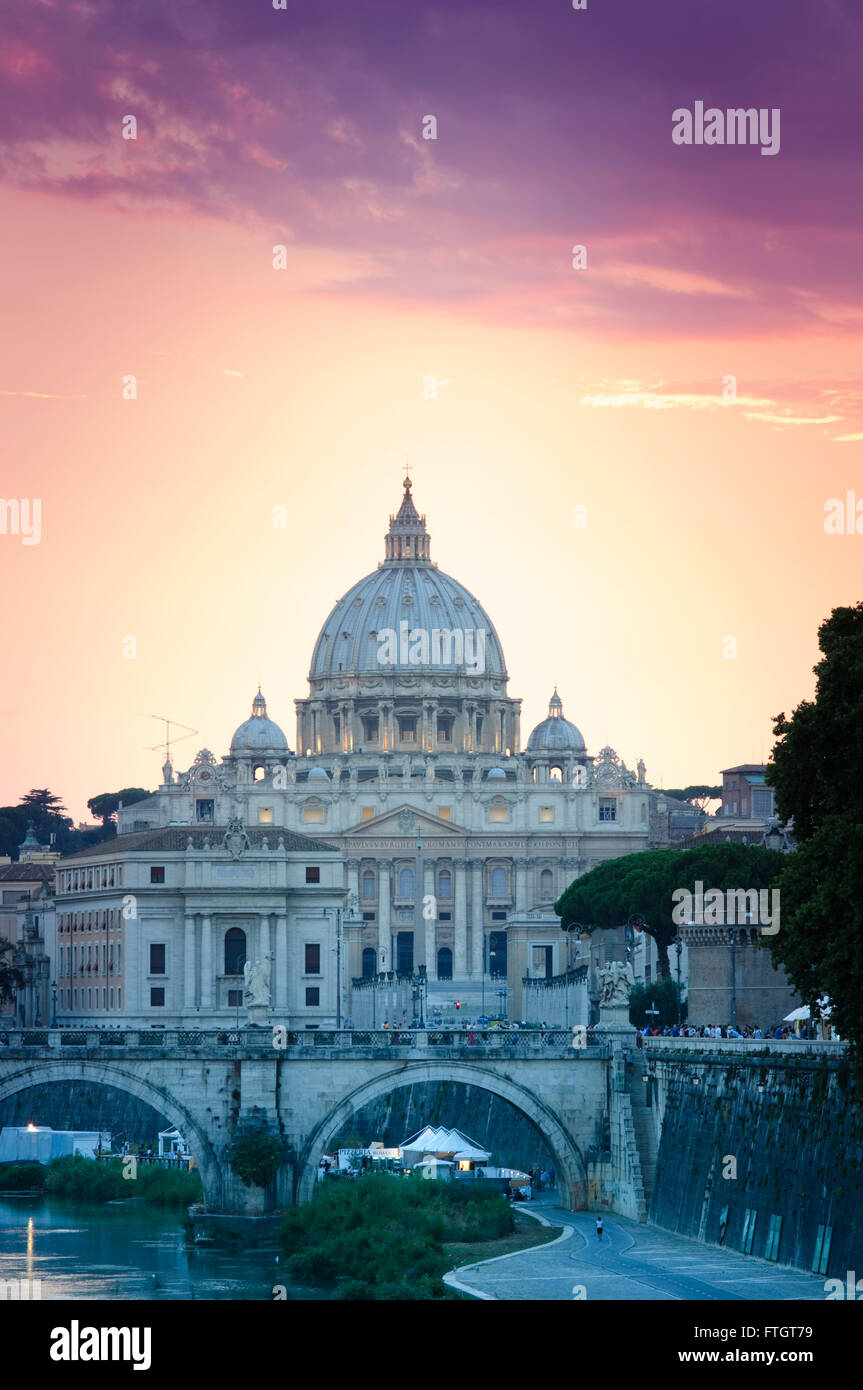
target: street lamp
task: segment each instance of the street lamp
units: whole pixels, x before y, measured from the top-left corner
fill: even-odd
[[[567,935],[567,947],[565,971],[565,1028],[569,1030],[569,979],[571,964],[571,934],[574,929],[578,929],[580,935],[585,929],[582,923],[574,921],[564,925],[562,929]]]
[[[681,1025],[681,959],[683,944],[678,936],[671,944],[674,946],[677,956],[677,983],[678,987],[677,1004],[677,1024],[679,1029]]]
[[[56,1006],[58,985],[57,985],[56,978],[51,987],[52,991],[52,1012],[51,1027],[52,1029],[57,1027],[57,1019]]]

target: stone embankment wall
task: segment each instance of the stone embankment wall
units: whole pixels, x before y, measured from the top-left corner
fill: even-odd
[[[168,1121],[151,1106],[118,1088],[78,1081],[57,1081],[35,1084],[26,1090],[18,1092],[0,1102],[0,1126],[19,1126],[31,1123],[59,1130],[103,1130],[114,1136],[122,1134],[132,1145],[149,1144],[155,1148],[158,1132],[169,1127]]]
[[[687,1236],[841,1279],[849,1269],[863,1273],[863,1130],[842,1045],[790,1043],[784,1046],[706,1040],[698,1045],[660,1042],[644,1049],[657,1120],[661,1125],[658,1164],[649,1217],[652,1223]]]

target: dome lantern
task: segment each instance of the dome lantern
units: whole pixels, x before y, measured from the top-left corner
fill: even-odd
[[[409,475],[403,480],[404,494],[398,513],[390,516],[388,533],[385,538],[385,559],[388,563],[406,561],[415,562],[419,560],[430,561],[430,536],[426,527],[426,517],[417,512],[411,493],[412,484]]]

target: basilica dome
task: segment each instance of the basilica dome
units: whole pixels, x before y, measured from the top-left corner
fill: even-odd
[[[411,496],[411,480],[406,478],[400,511],[390,519],[384,560],[374,572],[361,579],[338,601],[327,618],[315,644],[310,671],[311,681],[346,675],[385,674],[394,667],[405,673],[440,671],[507,679],[501,643],[490,618],[477,599],[457,581],[441,571],[429,559],[430,539],[423,516],[418,515]]]
[[[582,735],[578,728],[563,717],[563,705],[555,687],[554,693],[549,703],[548,717],[534,728],[529,737],[527,745],[527,753],[554,752],[564,752],[581,753],[585,752],[586,746]]]
[[[267,717],[266,701],[259,688],[258,692],[253,701],[251,717],[238,727],[232,739],[230,749],[231,755],[247,753],[270,753],[283,754],[289,751],[286,737],[280,727]]]

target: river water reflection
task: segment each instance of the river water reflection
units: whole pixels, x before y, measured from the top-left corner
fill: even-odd
[[[4,1194],[0,1200],[0,1283],[11,1280],[40,1280],[42,1300],[273,1300],[273,1286],[282,1283],[274,1250],[232,1252],[187,1246],[183,1229],[184,1209],[86,1204],[49,1196]],[[288,1289],[287,1298],[310,1300],[320,1297],[313,1289]]]

